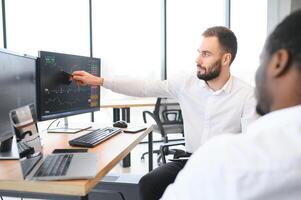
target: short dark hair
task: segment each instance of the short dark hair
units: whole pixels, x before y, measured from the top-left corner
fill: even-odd
[[[234,33],[229,29],[225,27],[221,26],[213,26],[215,27],[208,28],[208,29],[204,31],[202,35],[205,37],[213,37],[213,36],[217,37],[219,42],[221,46],[224,51],[229,53],[232,55],[230,64],[233,62],[236,56],[237,50],[237,39]]]
[[[275,29],[268,38],[265,45],[265,51],[268,55],[270,57],[277,51],[281,49],[286,49],[289,53],[289,64],[293,64],[294,63],[298,64],[300,71],[301,69],[301,10],[297,10],[299,11],[294,12],[285,18]]]

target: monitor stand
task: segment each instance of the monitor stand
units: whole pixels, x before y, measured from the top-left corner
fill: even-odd
[[[19,153],[17,147],[16,140],[12,137],[6,140],[1,142],[0,147],[0,160],[14,160],[19,159]]]
[[[92,127],[93,126],[89,125],[83,126],[82,124],[78,125],[74,125],[70,126],[68,123],[68,120],[66,116],[64,119],[64,127],[60,127],[49,129],[46,131],[49,133],[64,133],[71,134],[78,133],[78,132],[86,130]]]

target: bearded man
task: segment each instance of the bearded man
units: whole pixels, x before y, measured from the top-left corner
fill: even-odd
[[[246,129],[242,126],[258,118],[255,109],[256,105],[253,88],[246,83],[231,75],[230,70],[230,66],[235,58],[237,50],[237,40],[235,34],[226,27],[216,26],[207,29],[202,35],[202,41],[198,51],[199,54],[196,60],[196,69],[192,73],[184,74],[165,80],[131,80],[97,77],[90,74],[84,71],[77,71],[73,72],[73,80],[82,85],[99,85],[116,92],[131,96],[146,97],[171,97],[175,99],[179,102],[182,112],[184,124],[185,143],[186,153],[182,156],[189,156],[211,138],[224,133],[240,133]],[[185,165],[187,161],[174,161],[166,164],[155,169],[141,178],[139,185],[141,199],[159,199],[169,184],[173,183],[178,173]]]

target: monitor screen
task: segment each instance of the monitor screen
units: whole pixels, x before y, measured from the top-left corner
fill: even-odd
[[[100,77],[100,59],[82,56],[58,53],[42,51],[40,51],[39,55],[37,71],[37,108],[38,118],[40,121],[64,117],[99,110],[100,106],[100,90],[99,86],[80,86],[70,80],[70,75],[74,71],[83,70]]]
[[[34,103],[35,105],[36,95],[35,77],[36,69],[36,58],[34,57],[18,54],[4,50],[0,50],[0,112],[0,141],[3,141],[13,136],[12,128],[10,123],[9,116],[9,111],[16,108],[30,104]]]

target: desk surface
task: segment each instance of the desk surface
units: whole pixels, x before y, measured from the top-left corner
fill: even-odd
[[[94,148],[89,149],[89,152],[95,152],[99,158],[97,162],[97,175],[94,179],[88,180],[57,181],[27,181],[23,180],[19,161],[15,160],[0,161],[0,190],[7,190],[28,192],[41,193],[57,194],[70,195],[83,196],[89,193],[90,190],[121,160],[148,134],[152,131],[152,127],[150,125],[147,130],[134,134],[121,133],[102,143]],[[56,148],[70,148],[68,141],[84,133],[84,132],[73,135],[67,134],[46,134],[42,141],[44,144],[44,150],[45,154],[49,154]]]

